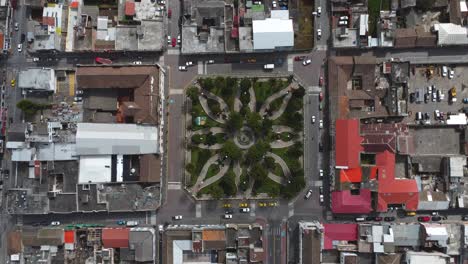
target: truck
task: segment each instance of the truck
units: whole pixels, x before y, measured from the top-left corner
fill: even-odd
[[[265,64],[264,67],[265,70],[273,70],[275,66],[274,64]]]
[[[106,58],[96,57],[95,61],[97,62],[95,63],[102,64],[112,64],[112,61],[111,60]]]

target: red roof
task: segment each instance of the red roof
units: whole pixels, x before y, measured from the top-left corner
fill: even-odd
[[[43,16],[42,19],[42,24],[45,25],[51,26],[55,26],[55,18],[53,17],[47,17]]]
[[[70,7],[75,9],[79,7],[79,2],[77,1],[73,1],[70,5]]]
[[[239,32],[237,27],[233,27],[235,28],[232,28],[231,34],[231,38],[236,39],[239,37]]]
[[[75,241],[75,232],[72,230],[66,230],[64,233],[64,242],[67,243],[74,243]]]
[[[104,247],[107,248],[128,248],[129,244],[129,228],[106,228],[102,229],[102,242]]]
[[[366,214],[372,212],[371,199],[371,191],[368,189],[361,189],[359,195],[353,195],[350,190],[340,191],[336,191],[332,192],[332,213],[342,213],[359,214],[357,213]]]
[[[361,167],[359,167],[357,168],[340,170],[340,183],[347,182],[360,183],[362,180],[362,172]]]
[[[125,15],[128,16],[134,16],[135,14],[135,4],[136,3],[132,2],[127,1],[125,5]]]
[[[395,154],[388,151],[386,151],[376,154],[376,164],[379,168],[378,173],[378,194],[377,211],[384,212],[388,210],[388,204],[400,204],[405,206],[406,210],[410,211],[417,210],[419,198],[417,182],[413,179],[395,179]]]
[[[329,249],[333,249],[333,242],[336,241],[356,241],[357,239],[357,224],[324,224],[324,249],[328,250]]]
[[[361,145],[362,140],[363,140],[359,133],[359,120],[355,119],[341,119],[336,121],[336,166],[340,167],[351,168],[356,168],[360,166],[360,153],[363,149]]]

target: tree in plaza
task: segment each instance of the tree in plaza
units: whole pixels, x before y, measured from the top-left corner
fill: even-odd
[[[210,104],[210,106],[209,106],[213,114],[216,116],[220,115],[222,112],[220,105],[218,102],[213,102],[215,103]]]
[[[237,131],[242,127],[243,123],[242,117],[239,113],[235,112],[234,112],[230,114],[229,119],[226,123],[226,127],[231,133]]]
[[[258,112],[250,112],[247,117],[247,124],[254,132],[258,137],[261,133],[262,129],[262,119]]]
[[[226,195],[231,196],[235,195],[237,191],[237,189],[235,181],[235,175],[233,171],[231,170],[229,170],[222,178],[220,184],[220,186],[224,191]]]
[[[240,160],[242,156],[242,152],[240,148],[232,141],[234,140],[228,140],[228,141],[224,143],[223,147],[221,149],[221,154],[224,156],[228,156],[230,159],[235,160]]]
[[[202,78],[204,79],[199,79],[199,82],[202,88],[206,90],[211,91],[214,87],[214,83],[212,79],[210,78]]]
[[[214,85],[217,89],[221,89],[222,90],[226,88],[226,81],[224,77],[219,76],[214,79]]]
[[[197,97],[198,99],[199,92],[197,88],[193,86],[187,89],[187,95],[192,101],[196,101]]]
[[[250,176],[256,181],[260,182],[260,183],[264,182],[267,177],[267,172],[264,167],[260,163],[256,163],[251,167],[250,172]]]
[[[45,109],[47,109],[51,105],[39,104],[26,99],[22,99],[15,105],[21,110],[22,110],[25,115],[34,115],[37,111]]]
[[[223,197],[224,195],[224,191],[218,184],[214,184],[208,187],[209,189],[210,187],[209,194],[215,199],[219,199]]]
[[[240,82],[240,88],[241,92],[244,92],[249,90],[252,84],[250,80],[247,78],[243,78]]]
[[[266,168],[270,170],[274,170],[275,168],[276,163],[274,159],[275,158],[273,158],[269,156],[267,157],[265,157],[264,162]]]
[[[209,132],[206,137],[206,144],[210,146],[211,146],[217,143],[217,139],[215,135],[211,132]]]
[[[261,161],[266,152],[270,150],[269,144],[263,141],[264,140],[259,140],[256,144],[251,147],[247,152],[245,161],[250,164]]]
[[[303,147],[301,143],[297,142],[294,145],[289,148],[288,149],[286,152],[287,155],[293,157],[299,157],[303,155]]]

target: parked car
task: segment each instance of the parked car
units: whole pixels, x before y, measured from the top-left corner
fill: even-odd
[[[463,221],[468,221],[468,215],[464,215],[462,218]]]
[[[324,173],[323,169],[320,169],[319,172],[319,177],[322,178],[323,178]]]
[[[314,124],[316,119],[315,115],[314,117],[313,115],[311,118],[311,123]]]
[[[22,52],[22,47],[23,45],[21,43],[17,45],[19,46],[16,48],[18,48],[18,52]]]
[[[324,80],[323,76],[320,76],[319,81],[319,86],[323,86],[324,82]]]
[[[50,225],[53,226],[59,226],[60,224],[60,222],[58,221],[53,221],[53,223],[52,221]]]
[[[448,78],[449,76],[449,80],[450,79],[454,78],[454,70],[450,70],[449,73]]]
[[[248,203],[244,202],[243,202],[239,204],[239,207],[242,207],[240,208],[244,207],[245,208],[249,206]]]
[[[322,11],[321,7],[320,6],[317,8],[317,12],[318,16],[320,16]]]
[[[386,217],[385,216],[384,221],[389,222],[391,222],[395,220],[395,217]]]
[[[186,63],[186,67],[194,66],[194,63],[191,61],[187,61]]]
[[[276,1],[272,1],[272,7],[275,8],[277,7],[277,2]]]
[[[176,38],[172,38],[171,43],[172,47],[175,47],[177,45],[177,41]]]
[[[416,216],[416,212],[412,211],[408,212],[406,212],[406,216]]]
[[[133,64],[136,65],[140,65],[143,63],[140,61],[134,61]]]
[[[342,16],[338,19],[341,20],[348,20],[349,19],[348,16]]]
[[[126,221],[124,220],[118,220],[117,223],[117,225],[126,225]]]
[[[208,59],[207,64],[214,64],[214,60],[209,60]]]
[[[223,203],[223,208],[231,208],[232,205],[229,203],[225,203],[224,205]]]
[[[177,40],[177,44],[181,44],[181,37],[182,36],[178,35]]]
[[[302,61],[307,57],[305,56],[295,56],[294,59],[294,61]]]
[[[311,63],[311,59],[306,59],[301,63],[305,66],[306,66],[310,64]]]
[[[112,60],[105,58],[100,57],[96,57],[95,60],[96,63],[101,64],[112,64]]]
[[[319,196],[319,200],[320,204],[323,204],[324,202],[324,198],[323,194],[320,194]]]
[[[448,73],[448,69],[447,66],[442,66],[442,77],[446,77]]]
[[[133,221],[127,221],[126,224],[127,227],[134,227],[139,225],[139,222],[137,221],[131,220]]]
[[[33,62],[38,62],[39,60],[39,58],[38,57],[34,57],[33,60]]]
[[[430,221],[431,218],[428,216],[421,216],[417,218],[418,220],[418,221],[422,222],[426,222]]]
[[[242,213],[246,213],[250,212],[250,208],[240,208],[240,212]]]
[[[167,37],[167,44],[171,44],[171,37],[169,34]]]
[[[224,217],[224,219],[232,219],[233,215],[232,217],[232,214],[225,214]]]
[[[18,31],[19,29],[19,24],[20,23],[16,22],[15,21],[14,26],[15,31]]]
[[[319,101],[322,101],[323,99],[323,92],[320,92],[319,95]]]
[[[317,35],[318,39],[320,39],[322,34],[322,33],[321,29],[317,29]]]
[[[464,104],[468,104],[468,98],[464,98],[463,101]]]
[[[225,214],[232,214],[235,212],[231,209],[227,209],[225,212]]]
[[[177,215],[172,218],[175,220],[182,220],[183,216],[182,218],[182,215]]]
[[[434,221],[438,221],[442,220],[442,217],[437,215],[438,216],[432,216],[431,220]]]
[[[172,10],[170,9],[169,8],[167,12],[168,18],[171,18],[172,14]]]
[[[322,129],[323,127],[323,120],[320,120],[319,123],[319,128]]]
[[[383,219],[383,217],[378,216],[374,216],[376,217],[373,217],[373,221],[382,221]]]
[[[305,199],[309,199],[312,194],[312,190],[310,188],[305,195],[304,198]]]
[[[185,66],[179,66],[179,71],[187,71],[187,67]]]
[[[323,186],[320,186],[319,189],[319,194],[323,194]]]
[[[338,23],[339,26],[344,26],[348,25],[348,21],[344,20],[340,20]]]

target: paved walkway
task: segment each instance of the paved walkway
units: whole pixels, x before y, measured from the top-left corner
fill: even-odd
[[[221,167],[219,172],[214,176],[204,181],[207,173],[210,166],[216,163],[220,156],[219,154],[215,154],[214,156],[210,157],[206,163],[204,165],[197,179],[197,180],[196,184],[192,187],[192,193],[196,193],[203,188],[213,183],[217,180],[221,178],[227,171],[229,167],[229,160],[226,160],[222,166]]]
[[[235,161],[233,168],[234,174],[236,175],[235,180],[236,187],[237,186],[239,186],[240,181],[240,177],[242,174],[242,169],[240,165],[240,162],[239,161]]]
[[[288,133],[286,132],[292,133],[295,131],[290,127],[282,125],[273,125],[272,128],[273,133]]]
[[[194,131],[188,131],[188,137],[191,141],[192,136],[195,135],[205,135],[211,132],[212,133],[214,134],[225,133],[225,129],[220,127],[214,127],[212,128],[206,128]],[[196,146],[202,149],[204,149],[217,150],[222,148],[223,144],[215,144],[210,146],[205,144],[198,144]]]
[[[219,123],[224,124],[226,121],[224,119],[220,118],[219,117],[214,115],[208,105],[207,99],[200,95],[199,96],[199,100],[201,105],[203,109],[209,117]]]
[[[267,152],[266,155],[267,156],[272,157],[275,161],[275,162],[279,164],[283,171],[284,177],[280,177],[270,172],[269,174],[268,172],[268,177],[272,180],[280,184],[286,184],[286,180],[284,179],[287,179],[291,177],[291,172],[285,161],[279,156],[271,152]]]
[[[255,92],[252,86],[249,90],[250,96],[249,108],[251,112],[256,112],[256,99]]]
[[[286,108],[288,103],[292,96],[292,92],[287,92],[292,90],[293,89],[298,89],[299,87],[297,83],[293,82],[290,84],[285,88],[275,93],[267,98],[261,107],[259,114],[262,116],[264,116],[269,106],[273,101],[282,97],[283,97],[283,101],[281,107],[270,116],[267,119],[274,120],[278,118],[282,115]]]
[[[277,149],[290,147],[290,146],[294,145],[295,142],[293,141],[284,141],[279,139],[279,140],[274,141],[270,143],[270,147],[273,149]]]
[[[202,149],[217,150],[221,149],[223,146],[223,144],[215,144],[210,146],[210,145],[203,144],[200,144],[196,145],[197,147]]]

